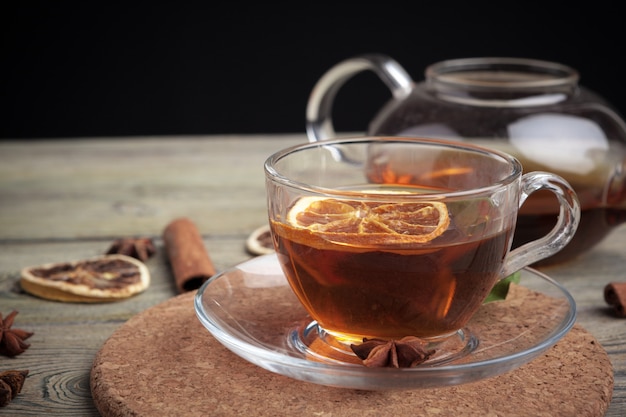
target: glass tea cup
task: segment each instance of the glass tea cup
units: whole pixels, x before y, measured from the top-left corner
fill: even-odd
[[[266,160],[265,169],[269,221],[278,260],[290,286],[312,319],[311,324],[324,342],[332,346],[360,343],[366,338],[391,340],[414,336],[432,343],[440,343],[452,337],[460,340],[460,348],[470,339],[463,329],[499,280],[558,251],[566,245],[575,233],[580,215],[578,200],[570,185],[558,175],[544,172],[533,172],[522,175],[522,165],[513,157],[501,152],[463,143],[429,139],[393,137],[362,137],[327,140],[304,144],[279,151]],[[560,207],[558,222],[546,236],[511,250],[518,211],[528,196],[539,189],[553,192]]]

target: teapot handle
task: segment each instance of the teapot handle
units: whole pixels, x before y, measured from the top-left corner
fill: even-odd
[[[306,113],[306,131],[310,142],[333,138],[335,134],[332,118],[332,107],[336,94],[346,81],[360,72],[367,70],[373,71],[387,85],[395,99],[402,99],[409,95],[415,84],[409,75],[398,62],[387,56],[379,54],[365,54],[345,60],[335,65],[323,75],[313,88],[307,104]]]

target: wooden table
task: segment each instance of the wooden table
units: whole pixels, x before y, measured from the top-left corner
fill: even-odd
[[[0,311],[4,315],[18,309],[15,326],[36,333],[29,340],[32,346],[23,354],[12,359],[0,356],[0,369],[30,369],[30,375],[21,394],[0,412],[15,416],[83,416],[98,415],[90,397],[89,373],[95,355],[108,337],[130,317],[177,294],[161,241],[162,230],[172,219],[184,216],[191,218],[198,226],[213,262],[221,270],[250,258],[245,249],[245,240],[252,231],[266,222],[263,162],[275,150],[307,140],[304,135],[216,136],[155,137],[71,140],[0,141]],[[18,283],[21,267],[81,259],[102,254],[116,238],[129,236],[149,236],[155,239],[158,251],[156,256],[147,261],[152,277],[151,286],[144,294],[113,304],[72,304],[42,300],[22,292]],[[566,264],[542,270],[560,282],[575,296],[578,307],[578,323],[595,336],[609,354],[614,367],[615,383],[613,399],[606,416],[623,416],[626,411],[626,320],[612,317],[603,297],[603,288],[609,282],[626,280],[626,227],[621,226],[587,255]]]

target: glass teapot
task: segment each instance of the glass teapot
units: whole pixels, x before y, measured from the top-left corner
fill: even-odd
[[[385,55],[371,54],[351,58],[337,64],[323,75],[312,90],[306,109],[307,134],[310,142],[336,137],[332,120],[333,100],[343,84],[357,73],[368,70],[375,72],[391,91],[392,97],[381,109],[370,123],[367,134],[378,136],[420,136],[465,141],[507,152],[520,160],[526,171],[549,171],[560,175],[572,185],[579,197],[582,211],[581,221],[575,236],[565,249],[537,265],[556,264],[573,258],[589,250],[604,238],[616,227],[626,221],[626,125],[620,116],[604,99],[579,84],[579,72],[567,66],[551,62],[519,58],[468,58],[438,62],[426,68],[424,82],[415,83],[398,62]],[[544,236],[555,224],[559,209],[553,196],[534,192],[521,207],[513,247]]]

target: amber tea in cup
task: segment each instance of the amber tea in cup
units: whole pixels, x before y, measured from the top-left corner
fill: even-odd
[[[521,163],[507,154],[457,142],[412,138],[387,138],[368,137],[330,140],[306,144],[279,151],[267,160],[265,166],[269,220],[278,260],[292,289],[321,332],[345,343],[361,342],[365,338],[396,339],[412,336],[434,341],[444,339],[461,331],[499,280],[522,268],[559,251],[574,236],[580,212],[576,195],[566,181],[554,174],[535,172],[522,175]],[[548,190],[556,196],[561,213],[557,224],[546,236],[510,251],[518,211],[526,197],[537,190]]]

